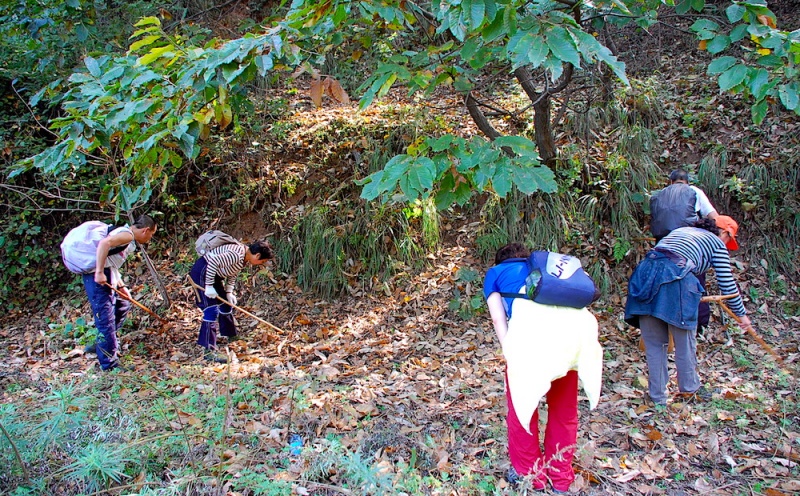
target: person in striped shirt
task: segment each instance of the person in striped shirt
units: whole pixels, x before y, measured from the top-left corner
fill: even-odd
[[[197,343],[206,350],[204,357],[208,360],[224,364],[227,360],[214,354],[217,347],[217,332],[230,339],[236,336],[236,328],[231,306],[220,301],[220,296],[233,305],[237,305],[237,298],[234,291],[236,278],[246,264],[257,266],[262,265],[273,258],[272,248],[267,241],[258,241],[248,245],[237,243],[226,244],[213,249],[197,260],[190,273],[191,278],[198,287],[205,287],[203,291],[196,289],[196,304],[204,312]]]
[[[640,329],[645,343],[648,369],[649,396],[654,403],[664,405],[667,399],[668,367],[667,352],[670,333],[674,339],[679,392],[708,398],[709,394],[701,385],[697,369],[696,344],[696,331],[698,315],[698,305],[704,289],[696,277],[711,268],[715,270],[718,285],[722,295],[737,295],[725,302],[738,318],[741,325],[748,326],[750,322],[731,270],[729,251],[739,247],[736,237],[738,225],[731,217],[721,215],[714,219],[702,219],[693,227],[679,227],[663,238],[636,268],[629,282],[624,321]]]

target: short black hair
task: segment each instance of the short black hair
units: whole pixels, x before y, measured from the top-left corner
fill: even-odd
[[[269,242],[265,240],[260,240],[248,245],[250,252],[255,255],[258,254],[260,259],[265,260],[263,259],[269,260],[274,258],[273,250]]]
[[[134,222],[133,227],[142,229],[146,229],[148,228],[152,229],[156,227],[155,221],[148,215],[142,215]]]
[[[716,235],[719,235],[721,229],[716,225],[716,221],[714,219],[706,218],[701,218],[693,224],[693,228],[694,227],[706,230]]]
[[[669,176],[670,183],[674,183],[678,181],[686,181],[686,183],[689,183],[689,175],[687,171],[683,169],[676,169],[671,172]]]
[[[495,260],[495,264],[499,264],[508,259],[513,258],[527,258],[530,254],[530,250],[520,243],[510,243],[500,248],[496,253]]]

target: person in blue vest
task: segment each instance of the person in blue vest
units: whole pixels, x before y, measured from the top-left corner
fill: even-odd
[[[484,282],[484,292],[494,328],[506,362],[506,380],[508,452],[511,464],[506,475],[508,481],[515,485],[523,476],[531,477],[534,489],[543,490],[550,484],[555,492],[567,492],[575,476],[572,463],[577,443],[578,417],[578,382],[580,378],[592,409],[599,401],[602,378],[602,349],[598,341],[598,322],[589,309],[541,304],[529,299],[502,296],[513,293],[526,293],[526,280],[529,270],[526,260],[530,253],[522,244],[512,243],[499,249],[495,258],[495,265],[488,270]],[[543,451],[539,444],[538,405],[542,397],[546,397],[548,412]]]
[[[651,222],[650,227],[657,243],[673,230],[680,227],[690,227],[703,218],[716,219],[719,214],[709,200],[707,196],[700,188],[689,184],[689,173],[683,169],[675,169],[669,175],[670,185],[654,194],[650,200],[651,216]],[[701,302],[699,308],[697,332],[701,334],[710,321],[710,305],[706,302]],[[698,275],[699,283],[705,287],[705,273]]]
[[[625,322],[640,329],[645,343],[648,372],[649,399],[656,404],[665,405],[668,399],[667,386],[669,379],[667,354],[670,334],[673,338],[679,392],[706,400],[712,395],[702,386],[697,369],[696,336],[699,303],[704,290],[697,276],[714,267],[721,295],[736,295],[724,303],[733,311],[742,326],[749,326],[750,322],[731,270],[729,250],[737,250],[739,245],[736,239],[738,224],[730,217],[721,215],[714,219],[702,219],[693,227],[678,227],[661,240],[636,268],[629,281],[625,312]]]

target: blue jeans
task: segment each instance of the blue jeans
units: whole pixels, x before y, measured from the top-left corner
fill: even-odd
[[[102,370],[109,370],[118,366],[118,344],[116,332],[123,326],[125,318],[131,307],[130,302],[117,296],[109,287],[97,284],[94,279],[94,273],[82,274],[83,282],[92,310],[94,320],[98,333],[96,345],[98,361]],[[106,268],[104,272],[109,281],[111,276],[110,269]]]
[[[197,344],[207,349],[217,349],[217,330],[222,336],[231,337],[236,336],[236,327],[232,312],[232,308],[228,305],[222,304],[219,300],[207,298],[203,290],[195,289],[196,303],[197,307],[204,311],[204,316],[199,331]],[[204,288],[207,268],[207,262],[205,257],[200,257],[191,268],[190,276],[196,285]],[[214,288],[220,296],[225,297],[224,280],[218,276],[214,280]]]

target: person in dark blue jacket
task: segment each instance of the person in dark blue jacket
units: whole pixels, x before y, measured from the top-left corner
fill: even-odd
[[[731,271],[729,250],[739,249],[736,237],[739,225],[729,216],[718,216],[717,219],[702,219],[693,227],[684,227],[676,229],[662,239],[637,267],[629,282],[625,313],[625,321],[641,330],[646,349],[649,379],[649,396],[655,404],[666,404],[667,397],[668,369],[667,352],[670,333],[675,344],[675,361],[680,392],[706,396],[708,392],[702,389],[697,369],[696,344],[696,331],[698,316],[698,306],[704,290],[696,277],[713,267],[722,295],[737,295],[725,303],[738,318],[741,325],[748,326],[750,322]]]

